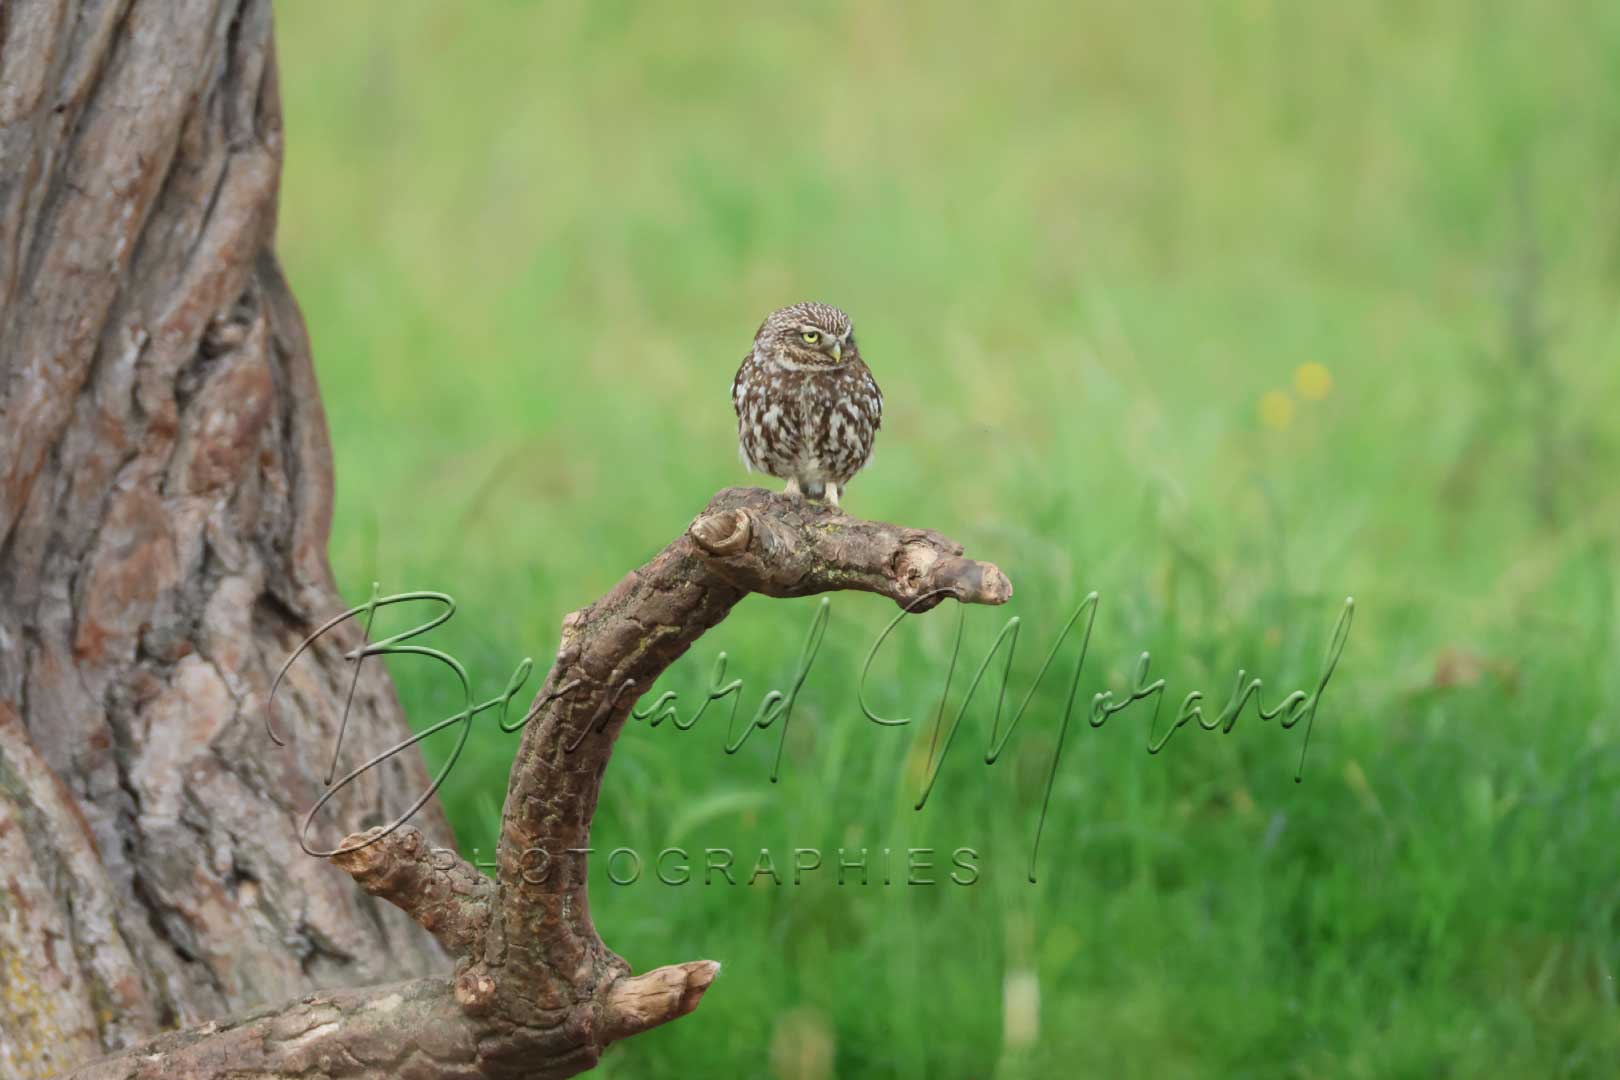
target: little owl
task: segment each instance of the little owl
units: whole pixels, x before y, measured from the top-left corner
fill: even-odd
[[[856,347],[849,317],[843,311],[826,304],[806,302],[777,310],[768,316],[757,331],[752,348],[736,374],[731,392],[739,423],[739,450],[746,467],[786,480],[786,494],[822,498],[836,508],[841,490],[868,461],[882,414],[882,394]]]

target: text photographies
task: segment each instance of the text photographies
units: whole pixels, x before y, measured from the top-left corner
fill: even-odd
[[[623,887],[641,881],[644,862],[650,864],[651,876],[667,887],[694,883],[756,886],[764,879],[777,886],[802,884],[808,875],[821,870],[825,878],[836,872],[835,884],[931,886],[945,881],[964,887],[980,880],[979,851],[963,845],[947,852],[930,847],[888,848],[837,848],[835,854],[811,847],[792,847],[790,863],[785,854],[764,848],[744,859],[728,847],[704,847],[700,866],[694,866],[695,853],[683,847],[669,846],[646,858],[633,847],[617,847],[605,852],[606,881]],[[582,860],[598,851],[593,848],[567,848],[555,854],[542,846],[524,850],[516,859],[517,873],[528,884],[543,885],[560,865],[571,870],[571,881],[583,877],[581,864],[568,865],[570,860]],[[448,870],[458,858],[446,849],[434,849],[431,856],[437,868]],[[471,862],[482,869],[496,869],[498,861],[481,858],[474,847]],[[938,861],[948,855],[949,864]]]
[[[448,622],[457,606],[448,593],[417,591],[381,596],[375,583],[369,600],[330,619],[305,638],[285,662],[271,685],[270,701],[293,662],[323,636],[350,619],[361,619],[367,640],[380,607],[424,601],[442,606],[435,618],[344,654],[355,667],[326,778],[328,789],[305,814],[299,840],[307,853],[323,858],[375,842],[412,817],[439,789],[460,757],[476,715],[499,708],[498,725],[506,734],[518,731],[546,705],[578,688],[580,680],[572,680],[540,696],[519,720],[508,722],[509,705],[526,683],[533,667],[532,658],[523,658],[500,695],[475,705],[466,667],[443,650],[408,642]],[[1000,685],[983,759],[988,766],[998,760],[1065,643],[1075,638],[1076,653],[1031,848],[1027,877],[1034,882],[1040,842],[1091,639],[1100,597],[1094,592],[1086,596],[1066,622],[1004,729],[1003,707],[1022,620],[1013,616],[1003,627],[975,671],[948,724],[944,712],[961,653],[966,615],[960,609],[926,773],[915,809],[924,808],[971,700],[999,653]],[[333,782],[361,665],[366,658],[381,655],[417,655],[434,659],[452,670],[461,685],[466,707],[376,755]],[[1354,610],[1354,599],[1346,598],[1332,632],[1313,691],[1294,690],[1268,710],[1259,698],[1263,681],[1240,668],[1225,704],[1215,716],[1206,716],[1202,691],[1186,694],[1172,723],[1160,733],[1158,721],[1167,683],[1163,677],[1149,681],[1150,653],[1139,654],[1128,692],[1100,691],[1093,695],[1086,715],[1094,729],[1137,702],[1153,699],[1147,742],[1148,753],[1158,755],[1178,729],[1195,722],[1204,730],[1230,733],[1251,698],[1261,721],[1278,720],[1285,731],[1305,722],[1295,780],[1301,781],[1316,712],[1347,641]],[[327,850],[312,849],[307,838],[316,813],[348,784],[388,758],[453,725],[461,725],[456,741],[429,787],[401,816],[359,844]],[[679,717],[676,692],[666,691],[646,708],[633,708],[629,716],[655,727],[667,719],[679,730],[691,730],[714,702],[731,697],[725,752],[735,754],[754,733],[781,723],[770,781],[777,782],[787,729],[796,702],[818,654],[830,615],[830,598],[820,600],[787,691],[772,689],[761,699],[750,722],[738,733],[736,718],[743,688],[741,677],[726,681],[727,654],[717,654],[708,690],[689,718]],[[918,597],[886,625],[867,653],[857,686],[860,706],[867,719],[882,726],[906,726],[912,719],[880,717],[867,704],[866,685],[874,659],[900,622],[933,595]],[[266,728],[276,745],[285,745],[274,729],[267,701]],[[579,738],[599,727],[592,723]]]

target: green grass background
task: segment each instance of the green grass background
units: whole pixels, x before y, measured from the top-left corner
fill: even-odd
[[[333,561],[346,593],[436,587],[456,594],[462,613],[434,639],[469,663],[481,698],[496,694],[521,656],[549,657],[560,621],[678,534],[716,488],[741,482],[728,384],[760,318],[775,305],[816,297],[850,310],[888,408],[874,463],[846,493],[852,513],[942,530],[1008,570],[1018,591],[1009,609],[966,612],[968,670],[1011,614],[1023,622],[1008,702],[1018,701],[1062,624],[1089,590],[1102,596],[1081,695],[1127,688],[1139,652],[1169,681],[1161,725],[1190,689],[1222,702],[1240,666],[1264,677],[1266,702],[1313,682],[1339,606],[1353,594],[1357,617],[1296,786],[1300,735],[1245,715],[1228,735],[1187,729],[1150,757],[1144,705],[1068,733],[1033,886],[1024,873],[1074,653],[1065,651],[997,765],[983,765],[990,696],[978,698],[925,809],[913,811],[956,621],[950,608],[907,624],[873,666],[872,706],[917,722],[887,729],[864,720],[853,687],[867,648],[895,609],[872,596],[839,594],[771,785],[774,730],[728,757],[720,707],[689,732],[632,723],[613,757],[593,843],[637,849],[726,847],[789,867],[794,847],[822,848],[829,863],[802,884],[610,884],[596,859],[591,902],[604,938],[639,969],[706,956],[726,965],[697,1014],[609,1051],[602,1076],[1609,1077],[1620,1069],[1620,646],[1616,544],[1620,505],[1620,4],[1498,1],[713,4],[345,2],[277,5],[288,148],[279,243],[310,326],[337,457]],[[817,602],[751,599],[661,680],[690,709],[721,649],[746,685],[741,717],[790,676]],[[482,723],[443,794],[464,850],[489,852],[515,740]],[[836,849],[978,851],[976,883],[912,886],[835,884]],[[400,663],[393,670],[418,726],[458,707],[437,670]]]

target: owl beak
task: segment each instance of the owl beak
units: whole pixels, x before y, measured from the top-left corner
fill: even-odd
[[[842,342],[835,341],[832,346],[832,351],[836,362],[841,362],[842,354]]]

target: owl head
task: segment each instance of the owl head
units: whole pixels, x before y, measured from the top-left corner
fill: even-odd
[[[755,339],[756,349],[765,355],[787,363],[804,366],[837,366],[848,361],[856,355],[851,321],[845,312],[830,305],[814,302],[804,302],[779,309],[771,313],[760,326]]]

